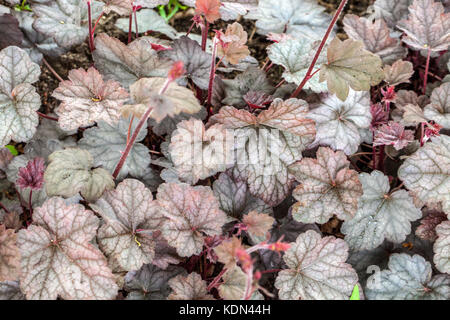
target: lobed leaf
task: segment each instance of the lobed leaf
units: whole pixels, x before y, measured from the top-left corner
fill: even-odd
[[[445,129],[450,129],[450,83],[442,83],[441,86],[433,90],[431,97],[431,103],[424,107],[424,115],[427,119],[432,120],[439,124]]]
[[[444,273],[450,274],[450,254],[449,250],[450,246],[450,221],[444,221],[436,227],[437,238],[434,244],[433,250],[435,254],[433,260],[438,270]]]
[[[208,294],[206,283],[199,274],[193,272],[187,276],[179,275],[169,280],[169,284],[173,292],[169,295],[168,300],[213,300],[213,296]]]

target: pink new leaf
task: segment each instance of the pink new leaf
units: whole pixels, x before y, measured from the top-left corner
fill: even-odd
[[[33,190],[38,190],[42,188],[44,181],[44,176],[45,164],[44,159],[38,157],[29,161],[26,166],[19,169],[18,176],[16,183],[19,187],[23,189],[25,188],[29,188]]]

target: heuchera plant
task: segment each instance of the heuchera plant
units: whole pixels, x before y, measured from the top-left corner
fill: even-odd
[[[450,39],[450,1],[422,0],[377,0],[364,16],[345,14],[347,0],[342,0],[331,16],[316,0],[159,0],[90,0],[12,1],[0,6],[0,188],[0,299],[167,299],[180,300],[203,299],[342,299],[450,299]],[[72,54],[76,47],[85,48],[86,64],[65,70],[60,62],[64,53]],[[337,20],[342,18],[344,32],[338,33]],[[183,23],[168,24],[173,18]]]

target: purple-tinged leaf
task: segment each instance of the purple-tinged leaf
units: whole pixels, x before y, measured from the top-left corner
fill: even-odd
[[[408,61],[398,60],[391,65],[393,66],[386,65],[384,68],[384,81],[390,85],[388,86],[396,86],[402,83],[410,83],[410,78],[414,73],[413,64]]]
[[[9,46],[20,46],[22,42],[23,38],[23,34],[19,27],[19,23],[17,19],[13,15],[8,13],[2,15],[0,11],[0,30],[2,30],[2,36],[0,40],[0,50]]]
[[[390,121],[389,123],[385,124],[375,130],[375,137],[373,145],[375,146],[388,145],[392,145],[396,150],[400,150],[404,148],[411,142],[414,140],[414,131],[410,130],[405,130],[404,126],[394,121]]]
[[[432,210],[426,212],[426,216],[420,221],[420,224],[415,231],[416,235],[422,239],[431,241],[435,241],[437,237],[436,230],[436,226],[447,219],[446,215],[439,211]]]
[[[44,159],[38,157],[29,161],[25,167],[19,169],[18,176],[16,183],[19,187],[23,189],[25,188],[29,188],[33,190],[37,190],[41,189],[44,183],[44,177],[45,163]]]

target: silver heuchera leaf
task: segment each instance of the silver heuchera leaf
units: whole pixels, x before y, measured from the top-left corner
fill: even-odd
[[[196,41],[184,36],[183,36],[173,42],[172,50],[167,50],[162,52],[161,56],[169,59],[174,62],[179,61],[183,62],[186,72],[178,82],[183,85],[187,85],[187,79],[191,79],[194,83],[197,86],[201,89],[208,89],[211,64],[211,54],[204,52]]]
[[[370,174],[366,173],[359,174],[359,178],[363,187],[363,194],[359,201],[358,210],[355,217],[351,220],[345,221],[341,228],[341,232],[345,234],[345,240],[353,250],[374,249],[383,243],[384,239],[397,243],[403,242],[411,231],[411,222],[421,218],[421,211],[415,207],[411,197],[406,190],[400,190],[390,193],[389,178],[379,171],[374,171]]]
[[[95,167],[100,166],[112,173],[117,165],[126,147],[129,125],[131,118],[127,119],[121,118],[115,126],[102,121],[99,122],[97,127],[89,128],[83,132],[83,137],[78,144],[79,148],[87,150],[93,157]],[[135,143],[131,149],[129,154],[118,176],[118,179],[123,179],[129,174],[134,177],[140,178],[150,164],[151,160],[148,148],[139,142],[143,140],[147,134],[147,129],[143,128],[139,133]],[[134,120],[131,128],[133,133],[138,123],[138,120]]]
[[[315,132],[314,121],[305,118],[309,108],[307,102],[297,99],[291,99],[284,101],[280,99],[275,99],[269,108],[256,116],[245,110],[239,110],[232,107],[224,107],[210,119],[212,123],[217,122],[224,124],[226,128],[234,130],[235,143],[234,147],[235,153],[235,165],[233,169],[233,175],[237,180],[246,181],[252,194],[265,201],[268,205],[275,206],[282,202],[288,194],[294,179],[288,171],[288,166],[303,157],[301,153],[314,138]]]
[[[167,299],[171,300],[212,300],[213,296],[208,294],[206,282],[204,281],[198,273],[193,272],[187,276],[179,275],[169,280],[169,284],[172,290],[172,292]]]
[[[410,4],[412,4],[413,0],[398,0],[394,1],[390,0],[376,0],[373,6],[374,12],[370,17],[371,18],[380,19],[384,19],[390,28],[394,28],[398,21],[407,17],[408,13],[408,8]]]
[[[410,83],[409,79],[410,79],[414,72],[413,64],[408,61],[398,60],[391,65],[393,66],[386,65],[383,70],[384,72],[384,81],[388,83],[391,86],[396,86],[402,83]]]
[[[222,278],[223,281],[218,288],[219,294],[224,300],[241,300],[244,296],[246,287],[247,279],[247,275],[243,272],[241,268],[234,264],[233,268],[227,270]],[[250,300],[264,300],[264,298],[257,289],[250,298]]]
[[[111,80],[104,82],[101,74],[95,68],[91,67],[86,71],[82,68],[69,71],[68,80],[61,82],[58,88],[55,89],[52,96],[62,101],[60,105],[55,111],[59,116],[58,122],[63,130],[69,131],[92,125],[99,120],[105,121],[111,125],[117,123],[120,117],[120,109],[129,96],[125,89],[121,88],[119,83]]]
[[[232,153],[234,139],[232,131],[225,129],[223,125],[219,124],[215,124],[206,130],[202,121],[194,119],[183,121],[177,125],[177,130],[172,133],[169,151],[175,168],[179,177],[183,180],[192,184],[196,184],[200,180],[205,179],[219,172],[222,172],[234,165]]]
[[[436,52],[447,50],[450,44],[450,13],[444,13],[444,7],[440,1],[435,2],[434,0],[415,0],[409,8],[409,15],[407,20],[400,20],[396,26],[406,34],[401,40],[416,50],[430,50]]]
[[[33,28],[42,33],[53,38],[60,47],[68,48],[83,43],[89,34],[88,21],[88,8],[85,0],[55,0],[47,3],[37,4],[33,4],[32,10],[38,16],[33,24]],[[92,19],[95,21],[101,12],[103,4],[97,1],[91,1]]]
[[[0,282],[0,300],[25,300],[25,296],[20,290],[20,286],[18,281],[7,281],[3,282]]]
[[[447,275],[439,275],[432,277],[432,271],[431,264],[422,257],[418,255],[411,256],[407,254],[392,254],[388,264],[388,269],[382,271],[378,271],[367,280],[367,286],[365,291],[366,297],[370,300],[450,300],[450,277]]]
[[[268,56],[273,63],[283,66],[285,70],[282,77],[289,83],[295,83],[296,85],[300,85],[308,70],[319,43],[306,38],[300,38],[298,39],[287,39],[278,43],[276,43],[268,47]],[[310,89],[317,93],[323,92],[327,91],[326,83],[319,83],[319,76],[314,76],[305,84],[304,89]],[[326,58],[324,54],[321,54],[312,72],[316,72],[321,64],[326,62]]]
[[[39,122],[38,116],[36,112],[41,106],[40,98],[35,89],[31,84],[35,82],[39,79],[40,69],[38,65],[32,62],[26,52],[19,48],[14,46],[10,46],[0,51],[0,147],[4,146],[12,140],[19,142],[27,142],[33,137]]]
[[[99,0],[104,3],[103,10],[104,13],[108,14],[112,11],[113,11],[120,15],[127,15],[132,13],[133,5],[133,1],[131,0]]]
[[[58,297],[65,299],[89,299],[93,300],[104,299],[112,299],[116,296],[118,289],[111,271],[108,267],[104,256],[90,241],[94,238],[100,221],[91,211],[87,210],[81,205],[66,205],[62,198],[54,197],[45,202],[43,206],[35,209],[33,216],[33,224],[27,228],[19,231],[17,241],[21,255],[21,264],[22,272],[20,278],[20,285],[27,298],[33,300],[54,300]]]
[[[443,83],[439,88],[434,89],[431,97],[431,103],[425,107],[424,112],[425,117],[430,120],[434,121],[440,125],[445,129],[450,129],[450,82],[446,82],[448,83]]]
[[[444,273],[450,274],[450,221],[445,221],[436,227],[436,233],[438,237],[434,244],[433,250],[435,254],[433,260],[436,265],[436,268],[440,271]]]
[[[432,138],[432,142],[427,143],[406,160],[398,170],[398,175],[408,189],[416,193],[419,199],[425,202],[442,202],[445,212],[450,216],[450,137],[446,135],[442,135],[439,137]]]
[[[173,64],[168,59],[160,59],[157,52],[152,49],[150,41],[144,37],[139,38],[127,45],[115,38],[111,37],[104,33],[96,35],[94,42],[96,49],[93,53],[93,58],[96,66],[101,73],[106,79],[119,81],[126,89],[139,79],[145,77],[165,77]]]
[[[370,125],[372,118],[370,111],[370,96],[368,92],[358,92],[350,90],[349,96],[344,102],[334,95],[329,95],[324,98],[318,107],[310,111],[307,117],[315,121],[317,130],[316,138],[313,145],[328,145],[335,150],[342,150],[348,155],[355,153],[362,141],[360,133],[360,129],[368,129]]]
[[[403,47],[398,39],[391,38],[389,29],[384,20],[378,19],[372,22],[371,20],[351,14],[347,14],[344,18],[343,22],[344,24],[344,29],[348,36],[354,40],[358,40],[363,42],[366,49],[380,57],[384,63],[389,64],[405,57],[407,53],[407,49]]]
[[[246,183],[242,181],[234,181],[226,172],[219,175],[218,179],[214,181],[213,186],[214,195],[218,200],[220,204],[220,208],[230,216],[234,218],[241,219],[244,214],[254,211],[271,214],[273,213],[273,209],[262,200],[251,195]]]
[[[157,204],[153,201],[153,195],[145,186],[142,182],[132,179],[126,179],[117,186],[115,190],[111,190],[104,193],[100,199],[93,204],[91,204],[91,208],[101,216],[105,222],[98,231],[97,239],[101,250],[109,257],[115,258],[121,268],[127,271],[140,269],[143,264],[147,264],[153,261],[155,254],[155,241],[153,240],[152,233],[157,231],[162,223],[163,218],[158,211]]]
[[[162,17],[155,11],[151,9],[143,9],[136,12],[136,16],[138,25],[138,29],[139,33],[143,33],[148,31],[159,32],[163,34],[172,39],[176,38],[177,34],[177,31],[167,23],[165,19]],[[129,32],[129,18],[121,18],[117,20],[115,26],[124,31],[125,32]],[[136,32],[135,23],[132,23],[132,32]]]
[[[129,271],[125,277],[124,289],[129,292],[126,300],[165,300],[170,292],[168,281],[179,274],[185,274],[186,272],[182,267],[174,266],[170,266],[164,270],[150,264],[148,264],[136,271]]]
[[[316,1],[308,0],[301,1],[295,0],[285,0],[281,1],[269,0],[259,0],[256,25],[258,33],[265,35],[271,32],[276,33],[286,33],[295,36],[307,37],[313,40],[320,40],[326,32],[327,27],[331,21],[331,17],[324,12],[325,8],[319,5]]]
[[[222,227],[226,220],[226,216],[224,212],[219,209],[219,204],[212,191],[209,187],[202,186],[192,187],[186,184],[166,183],[158,187],[157,200],[160,206],[161,213],[167,218],[164,222],[162,232],[168,243],[176,248],[179,255],[183,257],[187,257],[201,253],[205,234],[211,236],[222,234]]]
[[[243,98],[244,95],[250,91],[260,91],[269,94],[271,93],[273,89],[268,80],[264,71],[259,68],[252,67],[247,69],[244,73],[240,74],[233,80],[229,79],[224,79],[223,82],[225,86],[225,99],[221,100],[223,104],[230,105],[238,107],[244,107],[246,103]]]
[[[101,197],[104,191],[114,188],[115,185],[111,174],[103,168],[97,168],[93,169],[93,159],[88,151],[76,148],[70,148],[68,149],[54,152],[49,157],[49,164],[44,174],[45,185],[48,196],[62,196],[67,198],[75,195],[80,192],[83,197],[89,201],[94,201]]]
[[[325,299],[330,300],[348,300],[354,287],[358,280],[358,276],[349,264],[345,263],[348,256],[348,246],[343,240],[332,237],[326,237],[322,238],[318,233],[310,230],[298,236],[297,241],[291,244],[291,248],[287,250],[283,258],[289,269],[280,271],[275,282],[275,286],[279,291],[279,298],[283,300],[321,300]]]
[[[298,202],[293,205],[292,210],[292,216],[298,221],[305,223],[317,223],[322,224],[326,222],[334,215],[343,220],[349,220],[355,215],[359,198],[363,193],[361,184],[358,178],[358,173],[349,168],[350,164],[345,154],[341,151],[333,152],[330,148],[320,147],[317,152],[317,159],[305,158],[289,167],[289,170],[300,184],[293,190],[293,196]]]

